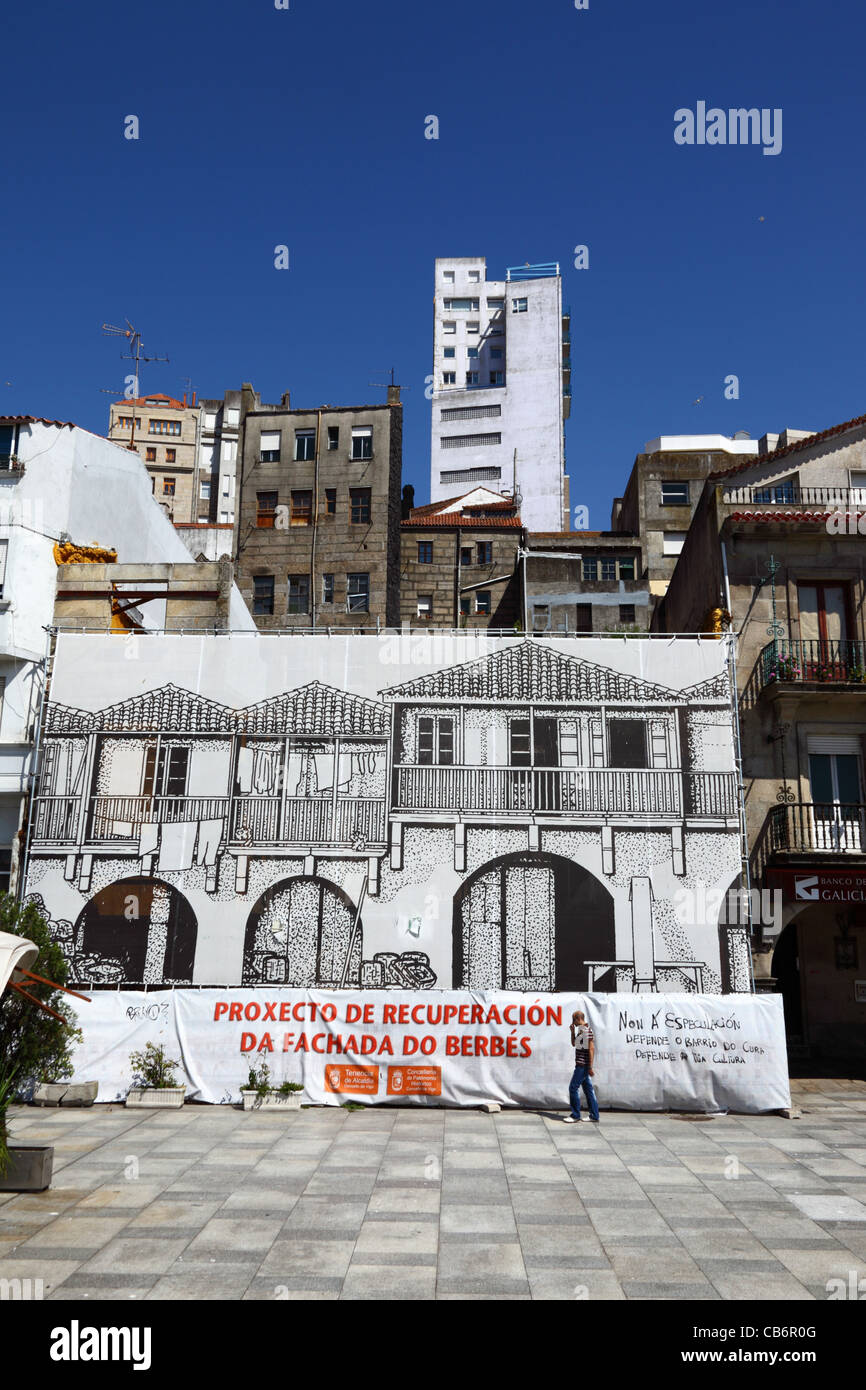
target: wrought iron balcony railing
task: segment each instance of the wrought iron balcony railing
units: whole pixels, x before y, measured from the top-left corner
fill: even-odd
[[[767,506],[803,506],[820,508],[827,507],[860,506],[866,511],[866,489],[833,486],[813,487],[803,487],[791,481],[738,487],[723,487],[722,500],[727,504],[743,504]]]
[[[795,641],[780,639],[769,644],[762,650],[759,660],[759,676],[761,688],[777,683],[825,682],[830,684],[847,683],[866,685],[866,644],[854,641],[825,641],[817,640]]]
[[[805,855],[866,855],[866,805],[859,803],[831,803],[795,802],[772,807],[756,851],[756,868],[761,872],[774,855],[796,854]]]

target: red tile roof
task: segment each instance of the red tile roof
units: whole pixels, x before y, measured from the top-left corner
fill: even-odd
[[[445,529],[460,529],[471,530],[484,527],[498,529],[522,529],[522,522],[519,516],[475,516],[454,512],[443,514],[435,514],[417,517],[413,516],[401,522],[401,528],[422,529],[433,527]]]
[[[730,514],[730,520],[739,521],[753,521],[761,523],[816,522],[825,523],[834,514],[829,512],[764,512],[754,511],[744,512],[738,511]]]
[[[27,415],[4,415],[0,417],[0,424],[25,423],[41,423],[48,426],[53,426],[59,428],[76,428],[75,423],[68,421],[50,420],[43,417],[35,417]]]
[[[182,401],[162,393],[155,393],[145,397],[125,399],[113,402],[119,406],[128,406],[145,407],[148,402],[155,403],[161,408],[188,409],[197,409],[197,407],[186,404]]]
[[[744,461],[725,469],[715,471],[708,475],[710,479],[726,477],[756,466],[762,466],[768,462],[783,458],[789,454],[809,447],[859,426],[866,424],[866,415],[861,415],[843,423],[799,440],[765,455],[751,455]]]

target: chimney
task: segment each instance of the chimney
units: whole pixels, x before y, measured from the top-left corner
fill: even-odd
[[[401,387],[398,385],[389,385],[387,389],[387,403],[390,405],[397,405],[401,403]]]
[[[184,392],[182,400],[182,404],[184,408],[186,407],[187,403],[187,396],[186,392]]]
[[[405,484],[402,490],[401,515],[401,520],[407,520],[414,506],[414,487],[410,484]]]
[[[281,397],[281,407],[286,410],[291,410],[290,399],[290,391],[285,391]]]
[[[195,408],[196,404],[197,392],[193,390],[192,397],[192,407]]]

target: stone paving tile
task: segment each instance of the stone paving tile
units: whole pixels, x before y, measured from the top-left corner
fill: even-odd
[[[558,1300],[623,1301],[626,1296],[614,1272],[576,1264],[559,1270],[545,1269],[530,1269],[528,1275],[532,1299]]]
[[[398,1301],[433,1300],[436,1293],[436,1266],[384,1265],[364,1263],[363,1258],[357,1258],[350,1267],[343,1284],[341,1298],[345,1300],[393,1300]]]
[[[681,1245],[661,1248],[650,1253],[645,1246],[621,1244],[606,1247],[611,1266],[621,1280],[643,1282],[653,1279],[670,1283],[699,1283],[703,1281],[703,1275],[699,1264]]]
[[[273,1275],[276,1283],[285,1283],[287,1278],[301,1276],[305,1279],[324,1276],[344,1278],[355,1248],[355,1239],[310,1239],[293,1235],[291,1239],[282,1238],[275,1241],[259,1268],[259,1276]]]
[[[413,1186],[408,1188],[384,1187],[377,1185],[371,1194],[367,1208],[368,1218],[379,1215],[406,1214],[417,1215],[421,1213],[430,1214],[439,1214],[441,1198],[439,1187],[431,1185]]]
[[[622,1280],[622,1287],[626,1298],[632,1300],[697,1301],[717,1301],[720,1296],[708,1279],[687,1282],[641,1281]]]
[[[232,1263],[211,1263],[199,1271],[191,1270],[181,1270],[174,1266],[154,1284],[145,1296],[146,1301],[166,1300],[171,1301],[234,1300],[242,1298],[257,1272],[257,1265],[253,1263]]]
[[[209,1219],[184,1251],[184,1259],[196,1258],[200,1254],[224,1251],[249,1253],[257,1252],[266,1253],[283,1227],[283,1223],[279,1218],[265,1219],[217,1217]]]
[[[365,1222],[358,1233],[355,1249],[358,1258],[369,1255],[397,1253],[409,1255],[435,1255],[438,1248],[439,1235],[437,1223],[415,1222],[408,1218]]]
[[[86,1216],[77,1216],[73,1213],[59,1218],[35,1232],[19,1250],[23,1253],[30,1252],[38,1255],[40,1248],[66,1248],[76,1252],[83,1258],[108,1244],[127,1225],[128,1217],[115,1218]]]
[[[47,1297],[81,1266],[81,1259],[57,1260],[32,1256],[24,1260],[14,1260],[0,1257],[0,1278],[8,1279],[12,1278],[38,1280],[42,1281],[43,1296]]]
[[[146,1273],[163,1274],[182,1253],[187,1243],[184,1239],[160,1238],[130,1238],[123,1236],[110,1242],[84,1264],[84,1270],[95,1272]]]
[[[364,1221],[367,1209],[366,1201],[357,1199],[334,1203],[329,1197],[304,1195],[295,1203],[283,1226],[285,1237],[296,1234],[303,1238],[306,1230],[313,1229],[321,1230],[326,1229],[344,1233],[344,1238],[356,1235]]]
[[[440,1218],[440,1228],[443,1235],[458,1233],[470,1234],[507,1233],[516,1239],[517,1231],[514,1215],[510,1207],[504,1204],[488,1205],[477,1205],[462,1204],[443,1207]]]
[[[444,1292],[499,1292],[520,1291],[526,1284],[526,1275],[521,1248],[516,1240],[512,1243],[492,1242],[480,1238],[468,1244],[446,1243],[440,1247],[437,1289]]]
[[[102,1211],[107,1214],[127,1209],[132,1211],[146,1207],[158,1197],[163,1189],[157,1184],[149,1184],[131,1180],[124,1183],[101,1187],[81,1199],[77,1204],[77,1210],[96,1212]]]
[[[787,1272],[777,1273],[766,1272],[751,1274],[744,1269],[729,1273],[721,1272],[711,1274],[712,1284],[723,1299],[747,1301],[752,1300],[770,1300],[803,1301],[814,1299],[814,1294],[810,1293],[802,1283]]]
[[[851,1196],[834,1194],[827,1195],[817,1194],[791,1193],[788,1198],[799,1210],[814,1221],[833,1222],[839,1221],[850,1222],[866,1222],[866,1205]]]

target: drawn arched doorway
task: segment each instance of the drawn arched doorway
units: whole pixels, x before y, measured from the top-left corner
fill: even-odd
[[[453,987],[546,991],[579,991],[588,987],[587,961],[615,959],[614,905],[608,890],[588,871],[571,861],[552,854],[527,852],[504,856],[487,864],[473,874],[454,896],[453,935]]]
[[[102,888],[84,907],[75,924],[75,979],[154,984],[167,983],[187,984],[192,983],[197,933],[196,917],[184,896],[173,885],[151,878],[128,878]]]
[[[249,916],[246,929],[243,974],[243,984],[278,983],[301,987],[335,987],[358,984],[362,951],[362,924],[359,917],[356,927],[356,906],[343,890],[327,881],[311,877],[299,877],[272,885],[258,900]]]

